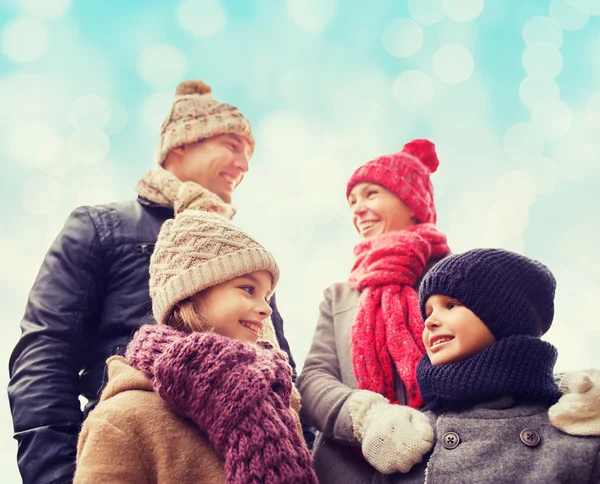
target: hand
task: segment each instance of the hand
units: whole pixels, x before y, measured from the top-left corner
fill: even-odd
[[[361,390],[351,397],[353,401],[349,402],[355,435],[362,444],[362,451],[365,458],[375,469],[384,474],[399,472],[405,473],[422,460],[423,456],[429,452],[433,445],[434,433],[427,416],[420,412],[407,406],[395,405],[390,404],[383,396],[365,390]]]
[[[584,371],[567,373],[561,382],[561,388],[566,391],[557,403],[551,407],[548,412],[551,424],[566,433],[573,435],[600,436],[600,370],[593,369]]]

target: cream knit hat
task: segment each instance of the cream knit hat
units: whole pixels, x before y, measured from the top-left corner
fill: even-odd
[[[191,80],[180,83],[177,88],[171,109],[162,125],[157,152],[157,162],[162,165],[171,149],[218,135],[228,133],[240,135],[248,140],[252,153],[254,150],[255,142],[249,122],[236,107],[216,101],[213,97],[211,87],[199,80]]]
[[[174,218],[167,220],[161,228],[150,264],[150,295],[152,299],[153,314],[157,323],[165,323],[175,305],[183,300],[196,294],[204,289],[255,271],[266,270],[272,274],[272,291],[279,279],[279,269],[273,256],[257,242],[234,225],[219,215],[196,210],[185,210]]]

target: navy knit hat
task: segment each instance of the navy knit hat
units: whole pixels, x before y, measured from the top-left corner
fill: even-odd
[[[540,337],[550,328],[554,314],[554,300],[556,281],[549,269],[541,263],[521,255],[502,249],[477,249],[447,257],[434,266],[423,279],[419,293],[419,302],[422,315],[425,320],[425,305],[428,298],[433,295],[443,295],[457,299],[479,317],[490,330],[497,340],[508,336],[525,335]]]

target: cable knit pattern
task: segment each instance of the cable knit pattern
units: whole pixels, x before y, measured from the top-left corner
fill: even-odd
[[[360,389],[369,390],[383,395],[391,401],[395,401],[392,361],[408,392],[410,406],[417,409],[422,403],[415,375],[417,363],[425,351],[422,341],[423,321],[419,310],[418,297],[413,287],[423,271],[428,260],[441,258],[450,252],[445,235],[438,231],[433,224],[419,224],[400,231],[393,231],[374,238],[361,241],[354,249],[356,260],[349,279],[350,287],[362,291],[351,332],[352,356],[355,375]]]
[[[218,214],[230,221],[234,217],[236,210],[233,206],[221,200],[218,196],[201,185],[194,182],[182,182],[172,173],[159,166],[144,173],[136,186],[136,191],[138,195],[152,202],[162,205],[173,207],[176,215],[187,209],[199,210]]]
[[[549,343],[532,336],[509,336],[465,360],[447,364],[433,366],[426,354],[417,366],[417,377],[422,396],[427,408],[437,412],[467,408],[475,404],[488,401],[505,396],[511,396],[520,401],[552,405],[560,398],[561,394],[554,380],[553,371],[557,356],[557,349]]]
[[[191,420],[206,433],[216,451],[224,458],[227,483],[316,483],[317,479],[312,468],[310,456],[290,411],[291,369],[284,354],[273,349],[269,343],[254,345],[211,333],[194,333],[187,335],[166,326],[144,326],[134,337],[127,350],[127,357],[132,365],[153,380],[155,390],[175,412]]]

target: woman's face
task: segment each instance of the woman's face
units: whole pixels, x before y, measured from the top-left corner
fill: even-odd
[[[371,238],[392,231],[402,230],[417,223],[414,212],[399,198],[390,191],[380,185],[369,182],[361,182],[353,187],[348,198],[348,202],[353,214],[353,223],[361,239]]]

